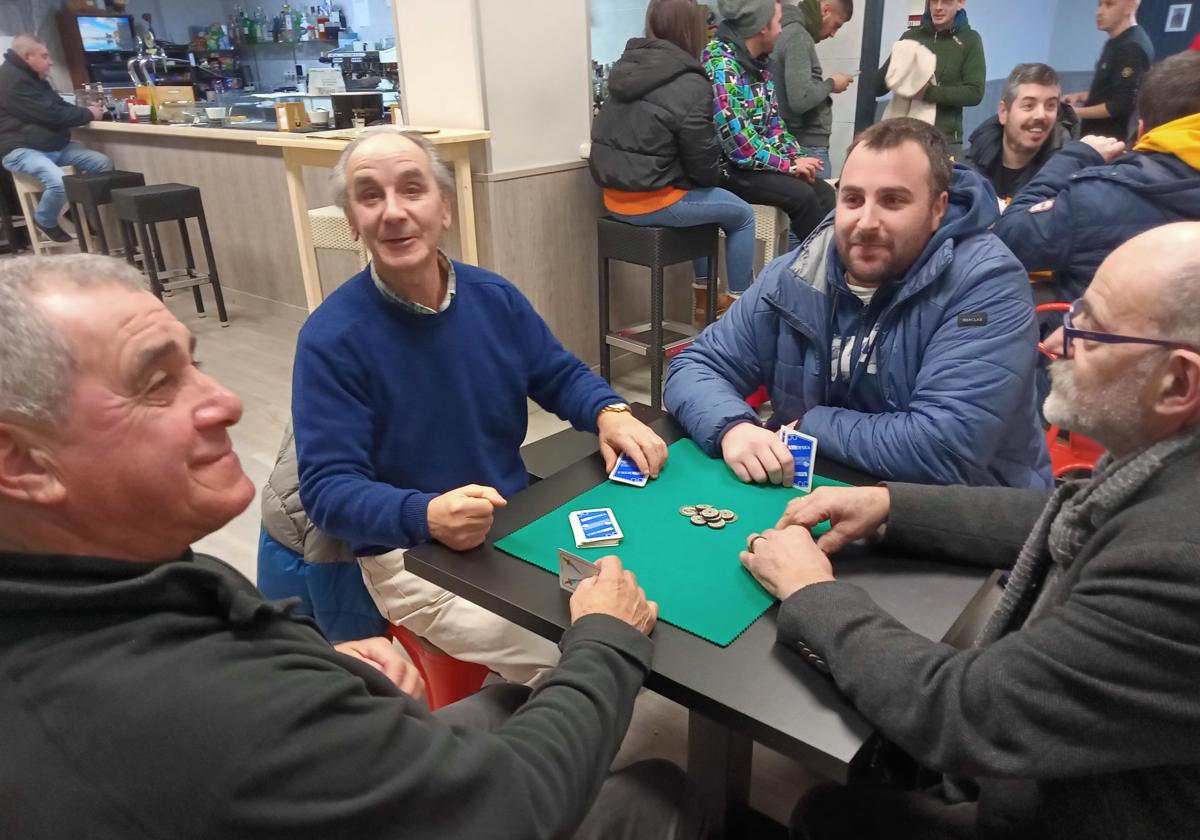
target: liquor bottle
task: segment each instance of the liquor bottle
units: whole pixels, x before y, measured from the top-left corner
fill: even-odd
[[[283,2],[281,13],[282,24],[283,40],[291,43],[294,39],[294,34],[292,11],[288,2]]]
[[[324,7],[318,5],[316,9],[316,28],[318,40],[327,40],[327,35],[326,31],[329,20],[328,14]]]
[[[255,38],[257,43],[263,43],[266,41],[267,27],[266,15],[260,5],[256,11],[253,25]]]

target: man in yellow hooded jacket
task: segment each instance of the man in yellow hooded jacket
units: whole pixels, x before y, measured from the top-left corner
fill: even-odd
[[[1186,52],[1166,59],[1147,72],[1139,96],[1139,139],[1129,154],[1122,142],[1092,135],[1066,145],[1017,196],[993,229],[1030,272],[1053,271],[1059,300],[1073,300],[1083,295],[1101,262],[1119,246],[1146,230],[1173,222],[1200,220],[1200,83],[1200,52]]]

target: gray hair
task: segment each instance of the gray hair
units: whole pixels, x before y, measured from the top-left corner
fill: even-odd
[[[45,45],[42,41],[38,40],[34,35],[28,34],[21,34],[14,37],[10,45],[10,49],[17,55],[23,58],[36,47]]]
[[[1024,63],[1016,66],[1007,78],[1003,92],[1002,100],[1007,107],[1011,107],[1017,97],[1019,86],[1027,84],[1061,87],[1059,76],[1053,68],[1046,64],[1040,63]]]
[[[433,144],[428,139],[418,132],[403,129],[393,125],[379,125],[365,129],[358,137],[346,146],[333,169],[330,180],[336,206],[344,210],[349,200],[346,169],[351,156],[364,141],[377,136],[397,136],[406,138],[423,150],[429,159],[436,183],[442,196],[448,200],[452,200],[454,193],[454,182],[452,174]]]
[[[0,261],[0,419],[15,419],[56,426],[65,420],[69,393],[75,371],[75,361],[70,341],[56,330],[37,302],[38,295],[54,289],[81,290],[112,286],[141,291],[145,286],[141,274],[123,261],[95,254],[40,257],[34,256]]]

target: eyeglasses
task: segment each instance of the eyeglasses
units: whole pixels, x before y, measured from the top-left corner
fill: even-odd
[[[1076,329],[1072,322],[1083,299],[1076,299],[1063,314],[1063,358],[1069,359],[1073,357],[1073,341],[1077,339],[1112,344],[1140,344],[1167,347],[1173,349],[1184,349],[1200,352],[1200,348],[1184,343],[1161,339],[1139,337]]]

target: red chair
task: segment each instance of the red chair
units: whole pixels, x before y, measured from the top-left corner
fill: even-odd
[[[489,671],[485,666],[456,659],[402,626],[390,625],[387,635],[400,643],[418,670],[424,682],[427,701],[430,711],[435,710],[471,695],[480,688]]]
[[[1094,471],[1095,465],[1105,450],[1089,438],[1073,432],[1068,432],[1064,435],[1059,427],[1051,425],[1047,430],[1046,441],[1052,464],[1053,475],[1057,479],[1076,473],[1090,473]],[[1041,314],[1055,312],[1067,312],[1070,308],[1070,304],[1065,302],[1053,302],[1036,306],[1036,313]],[[1044,342],[1038,341],[1038,350],[1052,361],[1060,359],[1059,355],[1050,350]]]

